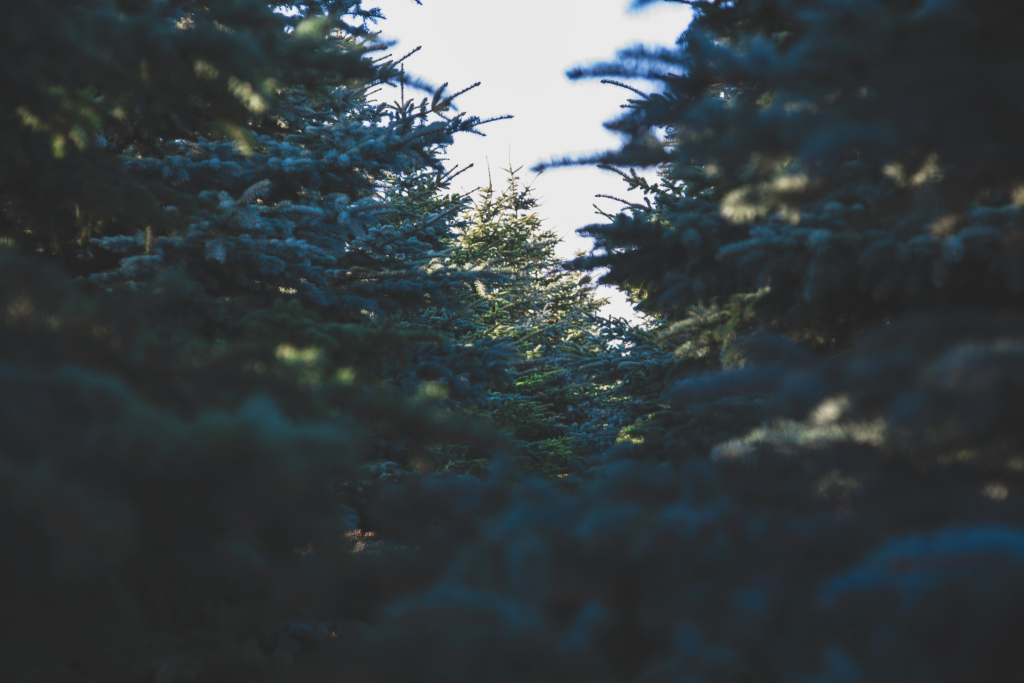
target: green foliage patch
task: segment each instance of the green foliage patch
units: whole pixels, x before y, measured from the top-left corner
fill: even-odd
[[[419,82],[376,38],[381,13],[352,0],[323,0],[292,7],[245,0],[39,1],[4,4],[0,66],[0,390],[0,679],[15,681],[477,681],[774,683],[1021,680],[1021,648],[1024,553],[1024,315],[1024,178],[1018,120],[1024,108],[1024,21],[1015,4],[997,0],[687,0],[695,19],[673,48],[630,47],[613,61],[572,71],[626,87],[632,96],[609,128],[623,134],[623,147],[586,160],[617,171],[644,199],[586,229],[596,248],[565,265],[518,170],[470,197],[453,192],[443,150],[487,121],[454,110],[454,95]],[[643,325],[601,316],[597,282],[621,286],[648,317]],[[657,165],[657,182],[631,169]]]

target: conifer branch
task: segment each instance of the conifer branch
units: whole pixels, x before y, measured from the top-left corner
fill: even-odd
[[[599,83],[614,85],[628,90],[640,96],[645,100],[649,100],[650,96],[647,94],[634,87],[616,80],[608,79],[602,79]]]
[[[260,197],[264,196],[269,192],[271,185],[269,180],[264,179],[253,184],[244,191],[238,200],[240,204],[247,204],[251,203]]]
[[[611,199],[612,200],[617,201],[631,208],[643,209],[646,208],[642,205],[636,204],[611,195],[601,194],[596,194],[595,197]]]

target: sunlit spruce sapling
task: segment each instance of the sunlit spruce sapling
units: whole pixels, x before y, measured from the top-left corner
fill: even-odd
[[[453,262],[470,272],[497,273],[502,278],[492,284],[481,278],[467,304],[475,315],[475,328],[462,336],[467,340],[506,339],[519,350],[514,391],[495,391],[484,412],[492,420],[508,429],[533,457],[532,467],[548,473],[564,473],[569,459],[587,458],[601,453],[618,438],[623,428],[639,417],[637,402],[616,394],[624,377],[611,370],[621,361],[635,358],[631,336],[643,334],[622,320],[609,320],[599,312],[605,301],[598,297],[589,277],[566,269],[556,251],[559,240],[557,234],[543,226],[532,189],[521,181],[518,169],[508,168],[506,186],[499,191],[492,182],[480,190],[453,252]]]

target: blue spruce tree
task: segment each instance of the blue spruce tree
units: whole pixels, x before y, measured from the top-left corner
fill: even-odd
[[[0,679],[15,681],[155,681],[320,680],[330,661],[310,654],[353,618],[368,618],[389,590],[378,586],[373,567],[351,551],[370,513],[366,491],[379,484],[382,459],[430,470],[429,454],[440,442],[498,443],[494,434],[453,422],[402,390],[428,355],[469,398],[504,378],[507,352],[497,343],[466,347],[432,322],[444,312],[459,320],[459,297],[471,280],[448,264],[449,234],[465,201],[450,192],[439,154],[457,132],[474,131],[481,120],[455,112],[443,87],[419,101],[404,99],[404,85],[416,86],[374,36],[380,13],[352,1],[310,2],[285,17],[275,4],[231,0],[41,2],[4,4],[0,154],[0,296],[5,318],[0,334],[0,428],[5,438],[0,460],[3,603],[11,616],[0,629]],[[390,105],[373,95],[391,84],[403,97]]]
[[[486,513],[433,585],[394,604],[373,636],[374,674],[393,680],[806,681],[1009,680],[1024,674],[1019,647],[1024,521],[1020,378],[1022,181],[1017,120],[1021,102],[1021,13],[1012,3],[992,1],[693,0],[694,21],[675,47],[628,49],[615,61],[575,72],[626,84],[636,96],[611,127],[627,135],[623,148],[592,160],[618,168],[650,200],[588,230],[598,247],[577,266],[609,269],[604,282],[625,285],[662,324],[659,337],[677,348],[677,359],[662,366],[663,407],[628,444],[620,443],[572,489],[541,482],[523,483],[497,508],[485,486],[464,497],[461,509]],[[650,184],[627,169],[660,164],[661,180]],[[638,77],[662,82],[650,94],[623,81]],[[424,557],[445,557],[443,547],[425,545]]]

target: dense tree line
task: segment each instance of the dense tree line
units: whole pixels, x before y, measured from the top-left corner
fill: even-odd
[[[622,148],[582,161],[617,171],[643,200],[588,228],[596,248],[564,265],[517,168],[469,197],[453,191],[443,151],[489,123],[455,109],[455,91],[416,80],[377,35],[382,14],[357,0],[319,0],[295,7],[249,0],[40,0],[4,4],[0,112],[0,530],[1,678],[14,681],[700,681],[704,683],[1015,680],[1023,675],[1024,524],[1020,413],[1024,359],[1024,178],[1018,122],[1024,107],[1024,15],[999,0],[686,0],[695,18],[673,48],[636,47],[569,75],[605,80],[630,92],[624,113],[607,125],[625,136]],[[624,288],[651,322],[641,325],[601,315],[598,281]],[[658,167],[656,183],[633,170]]]

